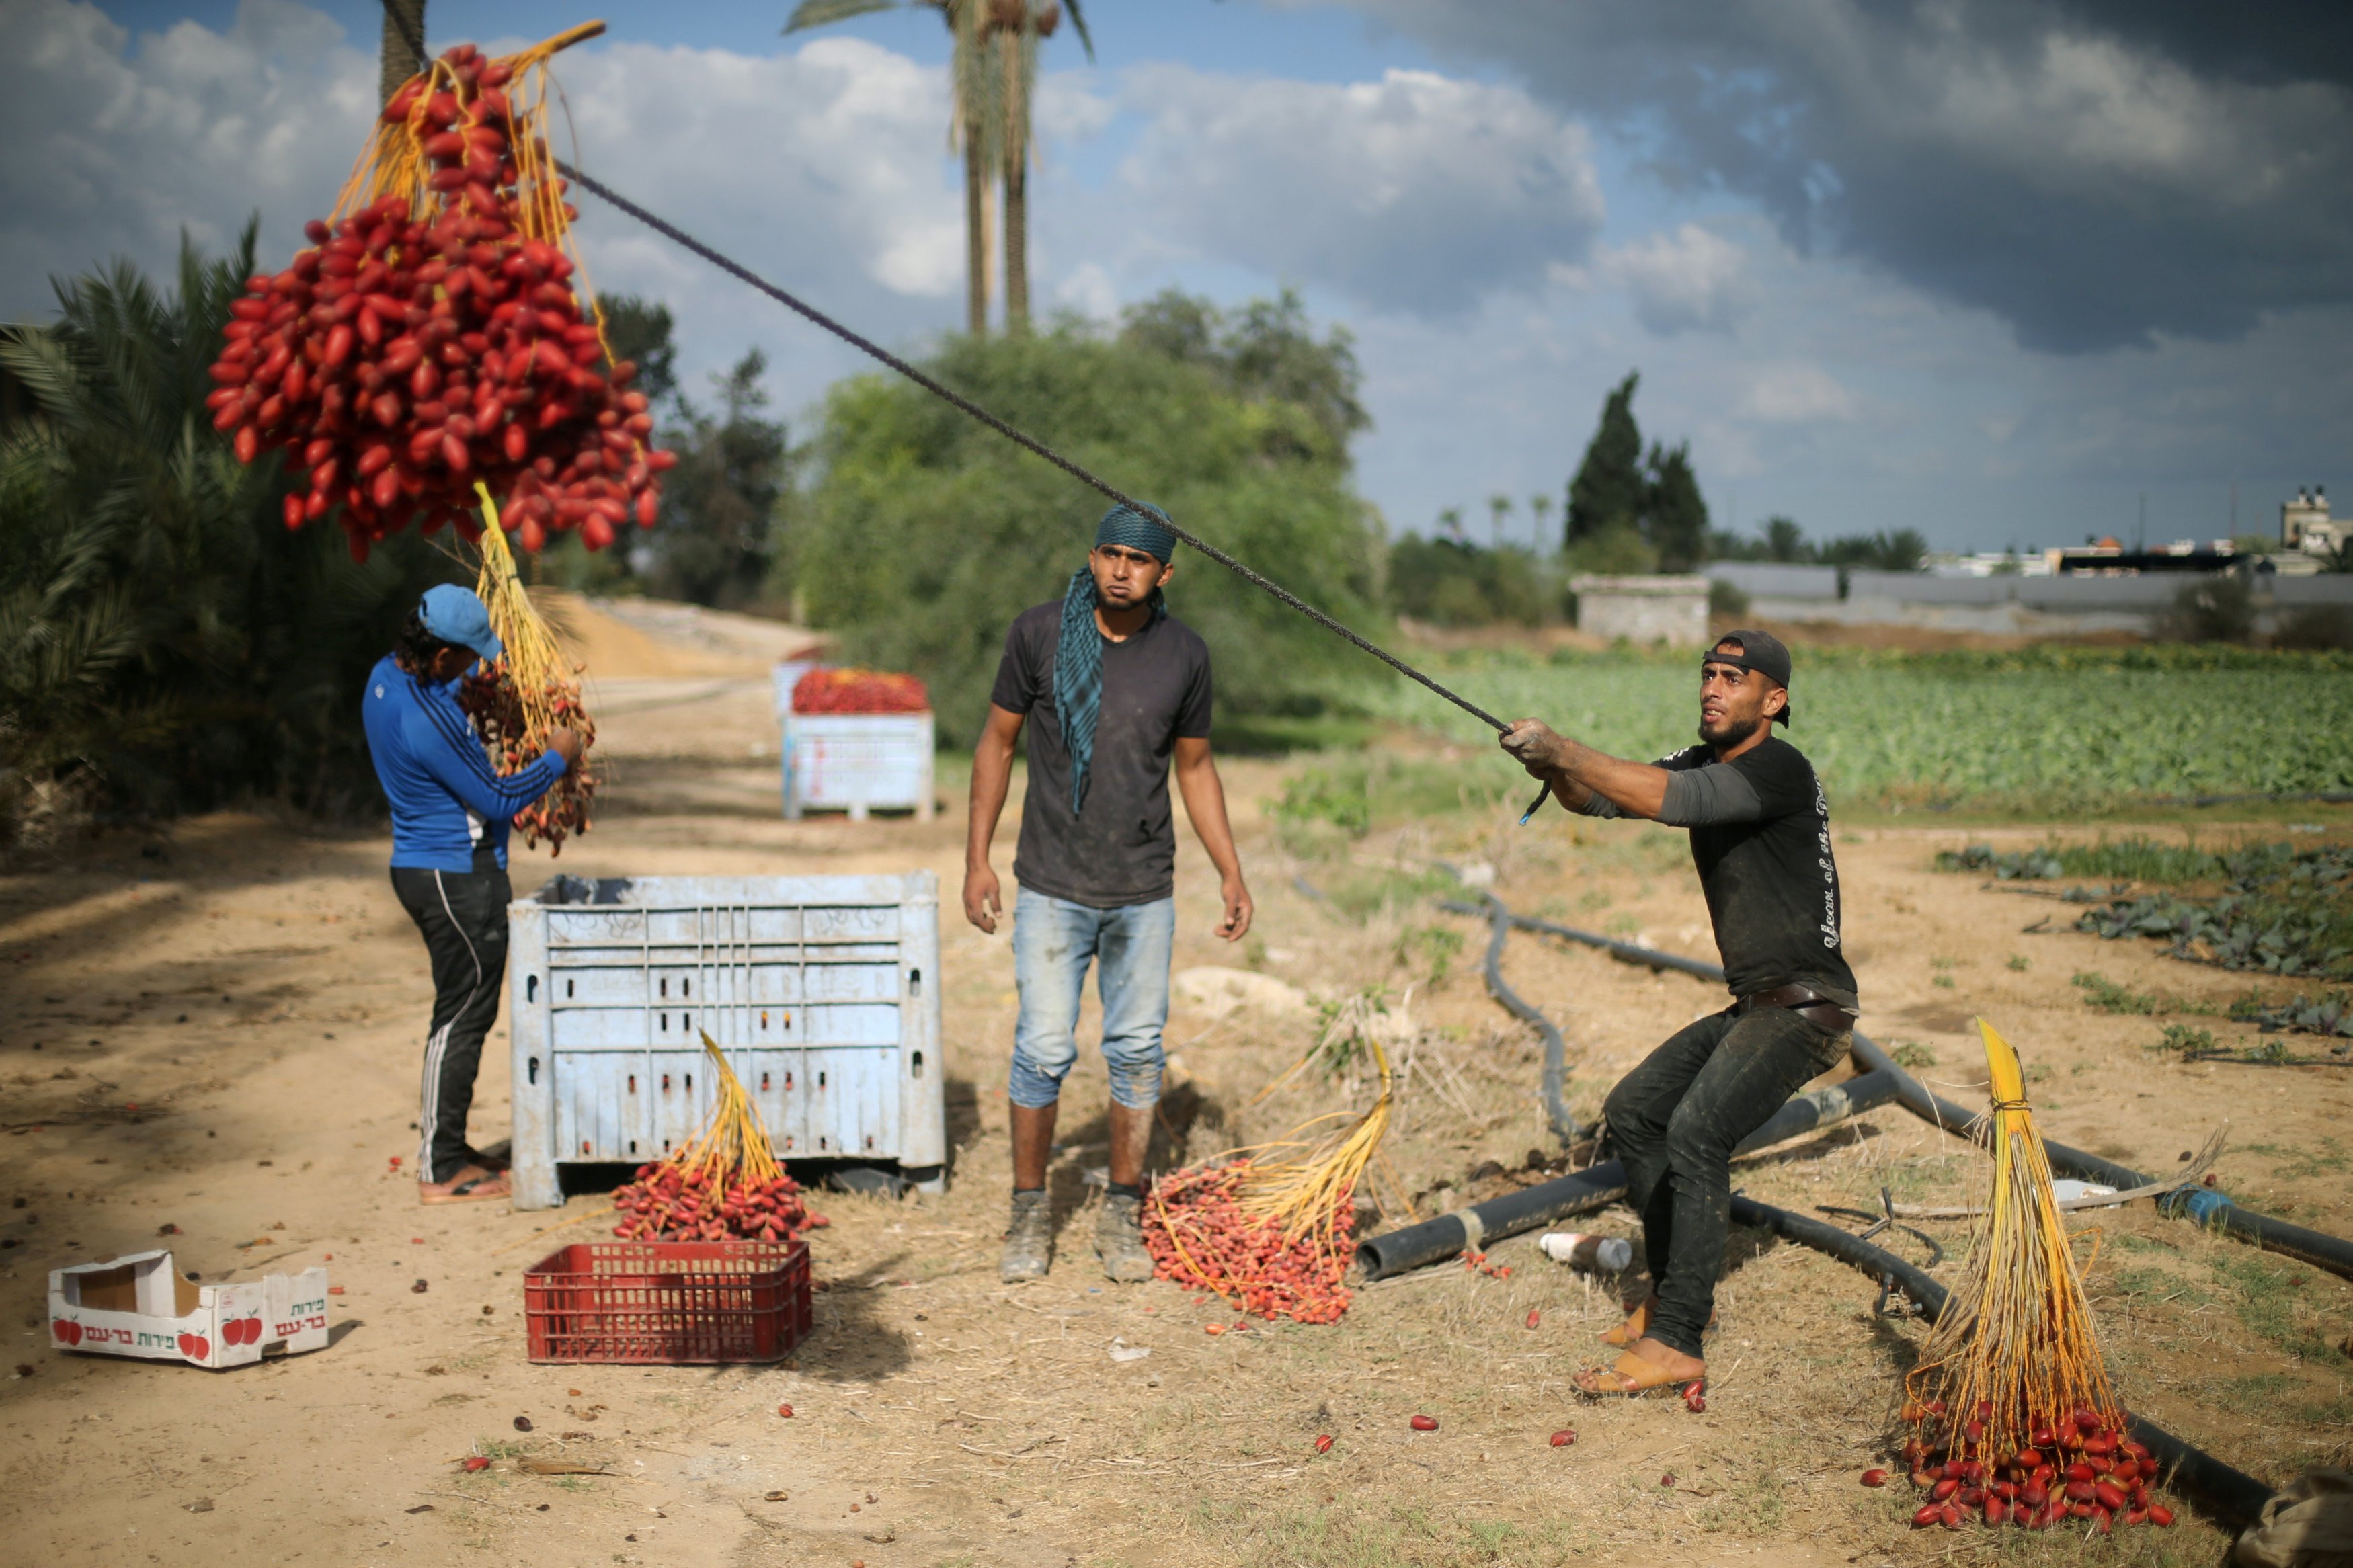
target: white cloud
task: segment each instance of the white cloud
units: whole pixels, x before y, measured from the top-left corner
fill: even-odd
[[[1115,280],[1103,266],[1092,260],[1081,264],[1054,286],[1053,296],[1056,305],[1093,321],[1106,321],[1116,318],[1123,301]]]
[[[1831,374],[1814,364],[1789,364],[1765,368],[1753,374],[1740,397],[1737,412],[1749,418],[1770,424],[1805,424],[1853,418],[1857,411],[1854,398]]]
[[[1338,290],[1374,306],[1441,316],[1461,313],[1491,290],[1541,283],[1549,264],[1583,258],[1607,214],[1583,131],[1512,88],[1394,68],[1377,82],[1335,84],[1208,74],[1173,65],[1138,68],[1123,78],[1123,102],[1148,122],[1121,171],[1124,184],[1166,243],[1190,254]]]
[[[52,303],[45,276],[84,271],[110,255],[126,256],[154,270],[172,265],[183,228],[215,255],[226,250],[249,213],[262,214],[266,248],[297,244],[301,222],[329,208],[373,118],[375,60],[344,45],[340,26],[320,13],[282,0],[246,0],[226,34],[185,21],[131,47],[131,36],[93,5],[57,0],[14,0],[5,8],[6,43],[0,55],[0,316],[35,315]]]
[[[1672,234],[1660,232],[1623,247],[1605,248],[1598,259],[1600,275],[1627,290],[1639,321],[1651,331],[1665,336],[1687,330],[1729,331],[1756,293],[1747,271],[1747,254],[1739,245],[1700,225],[1686,222]]]

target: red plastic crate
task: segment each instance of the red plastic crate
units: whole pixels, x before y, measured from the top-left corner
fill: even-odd
[[[587,1241],[560,1248],[525,1274],[523,1286],[530,1360],[534,1363],[754,1363],[780,1361],[813,1329],[812,1273],[806,1243],[735,1240],[722,1242]]]

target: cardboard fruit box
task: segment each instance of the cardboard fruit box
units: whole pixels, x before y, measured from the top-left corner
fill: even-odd
[[[259,1363],[264,1356],[320,1350],[328,1344],[327,1273],[320,1267],[293,1275],[273,1274],[248,1282],[200,1285],[181,1276],[170,1250],[156,1250],[52,1270],[49,1277],[50,1332],[54,1349],[184,1362],[212,1370]]]

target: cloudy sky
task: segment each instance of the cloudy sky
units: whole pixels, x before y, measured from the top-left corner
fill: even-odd
[[[1947,548],[2072,542],[2093,531],[2205,537],[2267,523],[2295,484],[2353,476],[2353,9],[2135,0],[1092,0],[1093,63],[1067,29],[1049,45],[1031,262],[1038,305],[1102,317],[1173,284],[1235,304],[1287,284],[1356,335],[1376,426],[1357,446],[1361,486],[1398,531],[1422,530],[1449,504],[1483,521],[1489,494],[1559,493],[1609,384],[1638,368],[1645,433],[1689,442],[1716,518],[1748,529],[1782,511],[1819,534],[1914,525]],[[614,0],[608,36],[561,61],[584,167],[884,342],[910,348],[962,320],[960,183],[944,153],[944,31],[927,10],[881,16],[820,35],[778,36],[792,0]],[[283,258],[347,173],[375,101],[376,13],[367,0],[0,0],[0,317],[39,317],[49,276],[115,253],[166,266],[184,228],[217,249],[257,211],[267,258]],[[849,352],[592,200],[581,233],[595,279],[671,303],[692,380],[758,343],[797,428]],[[432,43],[536,38],[585,14],[550,0],[430,0]]]

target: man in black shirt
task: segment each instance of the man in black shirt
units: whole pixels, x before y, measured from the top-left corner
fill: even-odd
[[[1590,1393],[1638,1394],[1704,1377],[1702,1346],[1729,1226],[1731,1150],[1799,1088],[1846,1056],[1858,1004],[1854,978],[1841,951],[1840,895],[1825,797],[1810,763],[1771,729],[1789,722],[1789,653],[1770,635],[1743,629],[1721,638],[1702,660],[1700,744],[1646,765],[1595,752],[1529,719],[1514,725],[1500,742],[1567,809],[1592,816],[1640,816],[1691,829],[1693,852],[1735,1005],[1683,1028],[1628,1075],[1606,1100],[1605,1121],[1628,1177],[1629,1199],[1642,1219],[1653,1289],[1604,1340],[1627,1348],[1613,1369],[1580,1374],[1577,1384]]]
[[[1086,567],[1072,575],[1063,599],[1026,610],[1011,626],[973,768],[964,905],[969,921],[993,934],[1001,912],[999,883],[989,864],[989,847],[1007,796],[1014,746],[1029,719],[1029,773],[1014,870],[1018,884],[1013,938],[1019,1010],[1009,1083],[1015,1190],[999,1277],[1009,1281],[1042,1277],[1051,1265],[1052,1223],[1045,1184],[1061,1082],[1076,1060],[1075,1031],[1089,961],[1096,964],[1111,1090],[1109,1182],[1094,1244],[1110,1279],[1137,1283],[1154,1273],[1139,1231],[1143,1166],[1160,1090],[1174,930],[1174,831],[1167,786],[1172,760],[1192,826],[1221,878],[1221,938],[1240,941],[1253,915],[1210,752],[1211,682],[1208,653],[1199,636],[1167,614],[1160,592],[1173,574],[1174,534],[1158,516],[1121,505],[1104,516]]]

